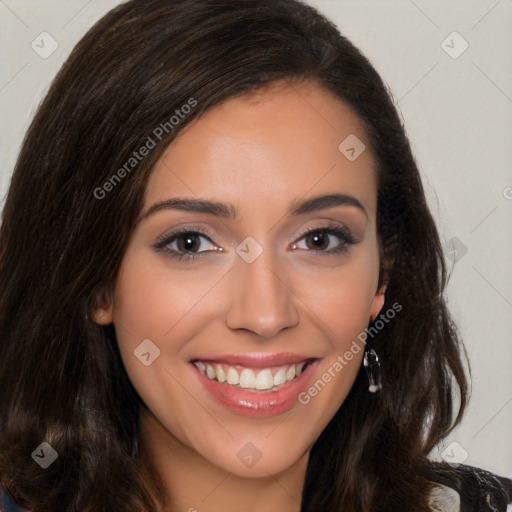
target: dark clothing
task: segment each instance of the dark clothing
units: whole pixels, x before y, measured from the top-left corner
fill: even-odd
[[[456,467],[440,463],[433,463],[430,479],[458,492],[461,507],[453,509],[462,512],[512,512],[512,480],[507,478],[496,475],[488,471],[478,468],[461,464]],[[433,510],[445,510],[433,508]],[[446,509],[451,512],[450,508]]]

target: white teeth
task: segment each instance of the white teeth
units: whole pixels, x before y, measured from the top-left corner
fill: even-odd
[[[256,382],[256,378],[253,371],[248,369],[245,369],[241,372],[240,377],[240,381],[239,383],[241,387],[245,389],[250,388],[255,388]]]
[[[291,381],[303,373],[306,363],[305,361],[295,364],[282,366],[273,376],[271,368],[254,371],[248,368],[241,369],[241,372],[233,367],[220,364],[214,365],[200,361],[196,361],[195,364],[199,370],[211,380],[216,380],[221,383],[227,383],[235,386],[239,385],[242,389],[269,390],[281,386],[287,382]]]
[[[255,385],[256,389],[261,390],[271,389],[274,385],[274,379],[270,369],[265,369],[259,373],[255,381]]]
[[[216,368],[216,370],[217,380],[222,383],[226,381],[227,380],[226,377],[224,370],[221,365],[217,365]]]
[[[230,367],[228,370],[227,379],[228,384],[235,385],[239,384],[239,377],[238,373],[234,368]]]
[[[210,364],[206,365],[206,373],[208,377],[208,378],[213,379],[215,378],[216,373],[214,369]]]
[[[276,375],[274,377],[273,382],[275,386],[279,386],[285,383],[286,381],[286,374],[285,370],[281,369],[276,373]]]

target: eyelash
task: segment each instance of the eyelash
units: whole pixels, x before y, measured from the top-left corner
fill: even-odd
[[[209,233],[191,226],[184,226],[184,227],[169,234],[165,234],[158,238],[153,247],[157,252],[163,251],[167,253],[170,257],[179,261],[184,260],[193,260],[211,252],[212,251],[204,251],[197,253],[181,253],[173,249],[169,249],[169,244],[179,239],[181,235],[198,235],[207,239],[211,243],[215,245]],[[357,243],[350,232],[348,230],[337,225],[328,225],[320,228],[307,228],[299,236],[298,241],[310,235],[319,233],[337,236],[341,241],[340,245],[333,249],[325,250],[306,250],[309,252],[314,252],[323,257],[324,256],[338,255],[346,251],[348,247]]]

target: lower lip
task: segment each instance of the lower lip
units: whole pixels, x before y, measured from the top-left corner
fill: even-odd
[[[307,388],[312,377],[315,369],[318,365],[318,359],[311,362],[299,376],[290,382],[288,382],[275,392],[264,392],[260,391],[252,392],[210,379],[203,374],[193,363],[191,363],[199,379],[208,393],[220,404],[236,414],[249,417],[258,418],[265,418],[286,412],[292,408],[298,401],[298,395]]]

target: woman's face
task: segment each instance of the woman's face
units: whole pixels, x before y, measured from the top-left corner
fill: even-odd
[[[292,86],[274,84],[253,95],[232,99],[210,110],[184,129],[159,160],[149,179],[143,210],[123,259],[111,302],[96,313],[98,323],[114,322],[121,355],[130,378],[148,409],[141,417],[161,438],[188,448],[202,458],[236,475],[257,477],[281,472],[303,458],[346,398],[360,366],[363,352],[349,349],[382,307],[383,291],[378,289],[378,241],[376,231],[376,169],[362,124],[347,106],[317,85],[306,83]],[[297,378],[292,375],[301,370],[299,363],[313,360]],[[343,355],[352,351],[351,361]]]

